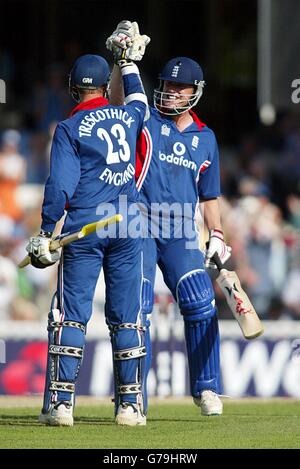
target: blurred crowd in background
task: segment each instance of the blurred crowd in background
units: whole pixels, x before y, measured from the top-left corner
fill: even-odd
[[[228,268],[236,270],[244,287],[261,317],[265,319],[289,318],[300,319],[300,115],[287,113],[278,117],[274,125],[268,128],[254,128],[239,136],[236,145],[225,145],[219,138],[223,198],[221,199],[224,230],[227,242],[232,248],[233,253]],[[53,64],[48,68],[48,82],[35,84],[32,88],[32,95],[18,103],[13,89],[8,89],[14,109],[0,105],[0,319],[26,320],[41,319],[47,315],[52,294],[55,290],[57,266],[41,270],[29,267],[19,271],[16,264],[25,256],[25,247],[29,237],[39,232],[41,219],[40,215],[44,184],[48,175],[51,141],[57,121],[65,119],[74,104],[69,97],[66,82],[66,72],[60,64]],[[158,273],[156,288],[156,312],[162,315],[171,315],[176,309],[172,298]],[[0,54],[0,77],[8,81],[13,77],[14,67],[9,55]],[[102,314],[105,297],[102,278],[100,278],[95,299],[95,314]],[[232,317],[216,284],[215,285],[220,318],[225,319]],[[201,100],[197,110],[201,119],[206,120],[201,114]],[[213,130],[214,122],[206,122]]]

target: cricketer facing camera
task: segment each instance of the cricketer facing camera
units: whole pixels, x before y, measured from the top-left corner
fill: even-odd
[[[200,407],[203,415],[217,415],[222,414],[223,407],[218,395],[220,390],[219,336],[217,312],[212,284],[204,266],[212,266],[212,257],[216,252],[219,256],[220,260],[223,265],[231,255],[231,248],[226,245],[223,236],[218,199],[220,192],[219,155],[217,142],[213,131],[199,119],[192,109],[198,102],[203,92],[204,82],[202,69],[198,63],[188,57],[176,57],[166,63],[159,76],[159,86],[154,92],[154,108],[150,108],[150,118],[146,120],[137,145],[137,185],[142,201],[151,212],[154,203],[171,205],[175,202],[182,205],[182,217],[174,221],[169,237],[164,236],[161,229],[155,237],[150,233],[144,244],[143,273],[143,311],[147,325],[146,345],[147,353],[147,372],[150,366],[151,350],[148,319],[153,307],[153,288],[157,263],[162,271],[165,282],[171,291],[183,315],[190,377],[190,389],[196,405]],[[135,50],[142,41],[135,22],[122,21],[106,42],[107,48],[113,51],[116,58],[122,54],[130,58],[131,50]],[[189,232],[195,230],[181,231],[182,235],[178,236],[179,229],[194,223],[193,215],[198,201],[204,204],[204,221],[209,231],[209,244],[204,257],[196,243],[191,248]],[[115,66],[111,86],[112,91],[111,98],[115,104],[123,102],[119,92],[117,71]],[[188,203],[192,210],[185,217],[184,205]]]
[[[122,236],[122,223],[116,236],[99,237],[94,233],[64,247],[60,257],[58,251],[49,251],[49,245],[56,222],[61,218],[67,204],[67,212],[63,232],[76,232],[81,226],[96,221],[101,205],[110,202],[116,206],[116,214],[119,210],[118,199],[120,195],[127,195],[128,207],[138,199],[133,173],[128,172],[128,166],[135,166],[136,139],[142,128],[147,102],[136,65],[128,60],[120,63],[127,105],[117,108],[110,105],[105,97],[110,73],[106,60],[96,55],[83,55],[77,59],[71,71],[69,86],[73,98],[79,103],[73,110],[70,118],[58,124],[52,141],[50,175],[46,183],[42,213],[42,222],[40,235],[30,238],[27,248],[33,267],[44,268],[60,260],[57,288],[52,304],[48,324],[48,340],[49,344],[44,401],[39,420],[43,424],[73,426],[75,384],[83,356],[86,328],[92,312],[92,303],[97,280],[102,266],[104,270],[106,285],[105,315],[111,338],[113,357],[115,385],[115,411],[117,424],[134,426],[147,424],[143,411],[143,374],[145,355],[145,327],[142,322],[140,299],[142,283],[141,260],[141,240]],[[128,176],[117,179],[101,177],[108,171]]]

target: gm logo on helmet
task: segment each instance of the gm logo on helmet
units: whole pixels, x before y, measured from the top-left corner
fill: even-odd
[[[183,155],[185,153],[186,149],[185,145],[180,142],[176,142],[175,144],[174,142],[173,149],[174,153],[179,156]]]
[[[83,84],[84,83],[92,84],[93,80],[92,78],[84,77],[82,80]]]

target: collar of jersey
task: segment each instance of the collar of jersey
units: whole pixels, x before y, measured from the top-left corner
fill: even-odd
[[[71,110],[70,117],[71,117],[76,113],[83,110],[88,110],[103,106],[110,104],[109,103],[107,99],[103,97],[97,97],[84,102],[80,103]]]
[[[194,122],[198,128],[199,131],[202,131],[205,126],[206,128],[206,124],[201,121],[193,110],[189,110],[189,112]],[[159,117],[160,115],[161,120],[165,122],[165,117],[158,112]],[[174,124],[175,128],[177,128],[176,125],[172,119],[171,118],[168,120]],[[189,131],[190,126],[185,129],[185,130]],[[191,130],[192,132],[192,129]]]
[[[194,111],[190,110],[189,112],[195,123],[201,132],[201,130],[207,125],[201,121],[198,117]]]

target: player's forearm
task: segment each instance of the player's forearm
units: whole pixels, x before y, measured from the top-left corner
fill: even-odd
[[[42,208],[42,222],[41,226],[42,230],[49,232],[53,232],[55,228],[57,221],[60,220],[63,215],[66,204],[67,199],[65,193],[57,189],[52,185],[48,183],[45,188],[44,202]]]
[[[122,77],[125,97],[125,103],[128,104],[134,101],[142,103],[147,106],[147,98],[145,94],[142,82],[140,76],[139,70],[136,64],[130,61],[123,61],[123,63],[119,62]]]
[[[52,143],[50,162],[50,173],[45,186],[43,207],[42,208],[42,229],[49,232],[54,230],[55,224],[62,217],[67,202],[71,201],[81,177],[81,162],[75,145],[72,141],[72,133],[70,128],[64,123],[60,123],[56,128]]]
[[[221,217],[220,213],[219,200],[217,199],[210,199],[212,200],[203,201],[203,215],[205,224],[208,230],[214,229],[222,231]]]
[[[111,105],[123,105],[124,103],[125,98],[121,72],[119,66],[115,65],[114,65],[111,77],[110,84],[110,89],[109,100]]]

